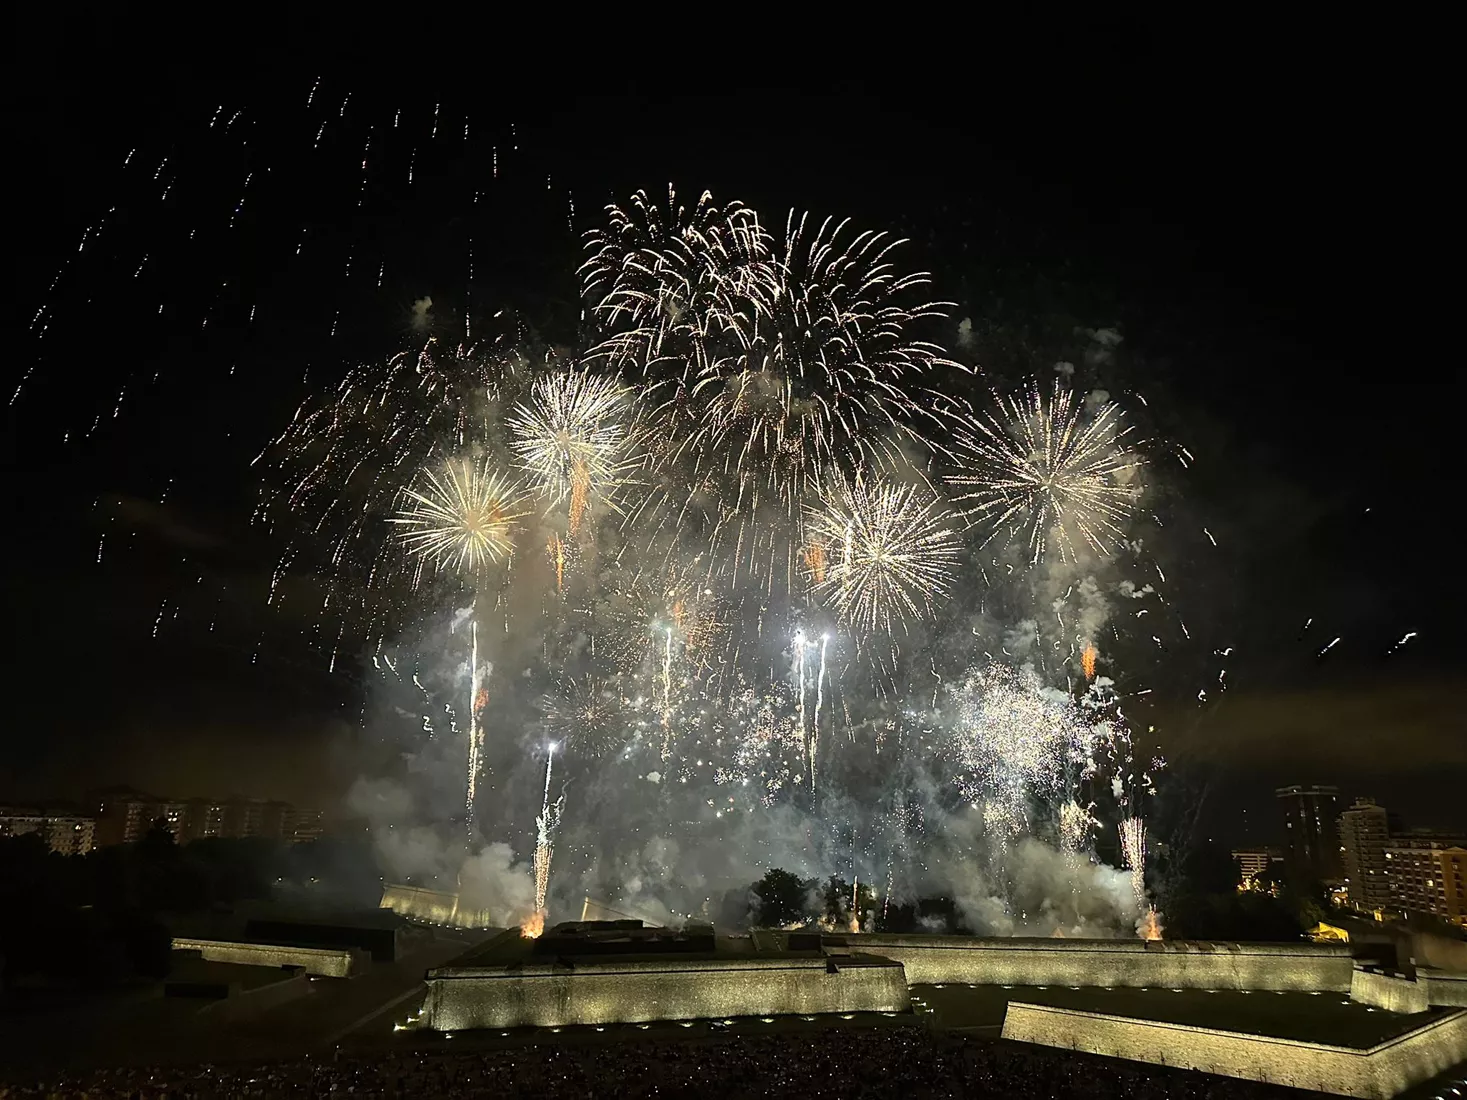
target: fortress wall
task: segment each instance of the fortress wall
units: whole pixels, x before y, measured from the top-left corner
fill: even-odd
[[[1439,1073],[1467,1057],[1467,1012],[1456,1012],[1367,1051],[1013,1002],[1009,1003],[1002,1032],[1003,1038],[1165,1065],[1352,1096],[1388,1098]]]
[[[440,969],[429,972],[424,1026],[445,1031],[473,1028],[539,1027],[748,1016],[882,1011],[901,1012],[909,1008],[908,990],[901,967],[882,960],[863,960],[837,966],[821,959],[767,961],[751,960],[627,963],[527,966],[505,969]]]
[[[1350,995],[1352,1001],[1372,1006],[1396,1013],[1409,1014],[1423,1012],[1428,1009],[1428,989],[1426,983],[1398,975],[1356,968],[1352,976]]]
[[[1445,973],[1441,971],[1418,967],[1416,971],[1417,981],[1426,986],[1428,1004],[1436,1006],[1461,1007],[1467,1008],[1467,973]]]
[[[338,949],[282,946],[267,944],[216,941],[187,938],[173,938],[172,945],[173,950],[196,950],[207,961],[274,967],[301,966],[307,974],[343,978],[350,977],[354,971],[360,968],[351,949]]]
[[[854,949],[869,951],[902,963],[909,983],[965,983],[981,985],[1040,985],[1326,991],[1349,992],[1354,968],[1347,944],[1254,944],[1169,941],[1147,943],[1139,940],[991,939],[931,936],[890,936],[879,934],[847,935],[843,940]]]
[[[404,885],[385,884],[379,908],[389,909],[409,919],[445,926],[457,926],[458,894]]]

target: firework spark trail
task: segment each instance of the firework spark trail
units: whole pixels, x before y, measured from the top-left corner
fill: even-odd
[[[823,581],[813,578],[812,593],[829,601],[846,622],[864,630],[891,633],[894,627],[932,612],[935,599],[948,593],[958,559],[959,541],[938,501],[917,487],[867,482],[859,476],[853,481],[839,480],[823,489],[819,506],[806,509],[807,541],[821,548],[815,557],[824,564]]]
[[[554,755],[557,747],[553,741],[548,747],[546,769],[541,811],[536,818],[536,847],[534,857],[535,895],[535,911],[522,926],[522,934],[529,938],[535,938],[543,932],[546,913],[546,901],[554,844],[554,837],[564,805],[564,794],[553,803],[549,798]]]
[[[671,720],[672,715],[671,692],[673,635],[673,628],[669,626],[664,628],[665,640],[662,667],[662,684],[663,694],[662,717],[663,738],[661,749],[661,758],[665,763],[671,755],[671,741],[672,737]]]
[[[1075,560],[1082,547],[1108,558],[1125,539],[1124,525],[1132,513],[1138,494],[1131,482],[1143,461],[1122,446],[1130,432],[1119,406],[1110,401],[1089,412],[1079,395],[1057,382],[1048,399],[1033,385],[1022,396],[1000,402],[999,415],[958,415],[950,456],[959,469],[945,476],[946,483],[958,490],[956,500],[968,522],[989,530],[984,545],[999,535],[1024,542],[1031,565],[1054,551],[1062,560]]]
[[[799,631],[795,636],[795,678],[798,692],[797,711],[797,723],[803,743],[806,762],[806,773],[809,789],[813,791],[815,784],[815,736],[806,724],[806,660],[808,644],[804,631]]]
[[[820,661],[816,681],[816,697],[811,729],[811,768],[813,777],[814,761],[818,753],[818,741],[820,733],[820,718],[824,700],[824,686],[827,668],[826,662],[829,634],[822,635],[820,647]]]
[[[471,621],[471,665],[469,715],[466,805],[466,820],[470,843],[475,839],[477,784],[482,764],[483,732],[480,715],[487,702],[487,693],[482,685],[481,672],[478,656],[477,622]]]

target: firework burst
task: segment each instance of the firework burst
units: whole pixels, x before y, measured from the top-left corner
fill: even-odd
[[[630,393],[613,379],[575,371],[558,371],[535,379],[527,400],[516,406],[507,418],[511,434],[510,448],[543,497],[552,505],[567,504],[569,529],[573,535],[592,501],[609,501],[628,470],[625,452],[629,439]]]
[[[553,693],[547,694],[542,702],[546,730],[558,741],[571,746],[578,755],[593,759],[615,752],[625,740],[626,723],[619,711],[616,694],[590,676],[566,678]]]
[[[985,543],[1000,535],[1024,543],[1031,564],[1054,552],[1064,560],[1074,560],[1084,547],[1106,558],[1126,539],[1124,526],[1133,511],[1138,492],[1132,482],[1142,460],[1123,446],[1130,432],[1119,406],[1108,401],[1093,406],[1057,382],[1048,399],[1035,387],[1000,403],[999,414],[960,417],[950,454],[960,468],[944,480],[957,491],[956,500],[969,522],[988,531]]]
[[[852,475],[859,466],[881,468],[902,462],[899,441],[929,446],[912,425],[922,413],[909,385],[934,366],[951,365],[938,346],[914,340],[907,327],[924,318],[944,315],[945,305],[911,298],[929,279],[924,273],[899,273],[891,253],[903,242],[879,233],[848,234],[847,223],[791,215],[779,246],[745,207],[718,209],[707,195],[690,217],[670,198],[667,219],[640,194],[634,200],[635,218],[612,207],[611,228],[592,234],[582,285],[598,316],[614,332],[591,356],[639,366],[652,382],[647,395],[651,442],[646,456],[651,490],[630,517],[655,539],[671,529],[708,543],[708,573],[731,585],[752,577],[771,595],[776,585],[792,589],[799,570],[799,527],[804,499],[832,474]]]
[[[931,612],[934,599],[948,592],[958,555],[958,539],[937,499],[917,487],[877,482],[870,486],[859,476],[853,481],[837,480],[822,493],[820,504],[807,510],[805,563],[817,563],[809,569],[813,594],[831,604],[845,621],[860,629],[887,632],[911,619]]]
[[[434,566],[462,573],[476,573],[511,556],[517,520],[528,514],[525,492],[510,478],[496,469],[486,460],[465,459],[447,463],[441,471],[422,470],[423,490],[404,489],[406,507],[389,521],[400,526],[399,537],[409,553],[431,562]]]
[[[430,560],[400,538],[405,500],[413,512],[423,503],[402,495],[417,480],[419,491],[430,496],[433,487],[423,481],[423,470],[444,477],[447,464],[465,454],[501,454],[498,413],[529,387],[531,358],[519,350],[519,324],[506,318],[499,338],[470,348],[446,346],[430,339],[418,350],[354,368],[334,391],[307,399],[275,442],[255,461],[266,465],[271,475],[256,520],[295,534],[272,579],[272,589],[303,555],[313,572],[330,580],[320,611],[333,611],[351,630],[377,634],[411,615]]]
[[[737,333],[750,321],[746,315],[773,291],[772,244],[754,211],[736,202],[720,208],[706,191],[691,210],[682,205],[670,186],[665,210],[640,191],[633,195],[628,208],[607,206],[608,225],[587,235],[588,258],[580,269],[584,297],[591,303],[598,321],[613,334],[588,355],[650,382],[676,381],[710,357],[727,337],[738,343]]]

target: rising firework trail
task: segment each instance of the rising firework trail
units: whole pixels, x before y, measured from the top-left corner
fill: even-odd
[[[522,927],[522,934],[530,938],[536,937],[543,932],[546,913],[546,899],[552,859],[554,834],[558,826],[564,803],[564,795],[552,803],[550,799],[550,788],[554,755],[557,745],[553,742],[548,745],[546,769],[541,811],[536,819],[536,846],[534,858],[535,893],[535,911]]]
[[[481,716],[487,701],[487,691],[483,685],[478,653],[478,640],[477,623],[471,619],[471,664],[466,797],[466,819],[469,838],[472,843],[476,835],[475,821],[478,779],[481,771],[484,736]]]
[[[1133,480],[1143,461],[1124,446],[1131,432],[1118,405],[1109,401],[1091,408],[1081,396],[1057,382],[1048,399],[1033,385],[1020,396],[1001,401],[997,413],[958,416],[949,455],[958,467],[944,478],[956,491],[956,501],[968,521],[986,532],[985,545],[998,536],[1021,543],[1031,564],[1052,553],[1071,561],[1085,548],[1104,558],[1112,556],[1125,538],[1124,524],[1133,512],[1138,493]]]

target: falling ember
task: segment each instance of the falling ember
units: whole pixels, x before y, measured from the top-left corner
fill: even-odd
[[[557,535],[552,535],[547,542],[547,552],[555,565],[557,592],[564,592],[565,549],[563,540]]]
[[[824,545],[819,542],[812,542],[804,550],[804,561],[809,572],[811,581],[816,585],[824,584],[826,580],[826,551]]]
[[[1087,643],[1081,657],[1082,669],[1087,680],[1093,680],[1095,676],[1098,651],[1093,643]]]
[[[534,939],[538,938],[543,934],[545,925],[545,912],[537,910],[522,921],[520,925],[521,938]]]
[[[585,512],[590,491],[590,476],[583,463],[578,463],[573,470],[571,477],[571,489],[568,510],[568,531],[575,536]]]
[[[481,713],[487,705],[489,696],[487,688],[481,686],[478,691],[474,701],[473,710],[476,715]]]

